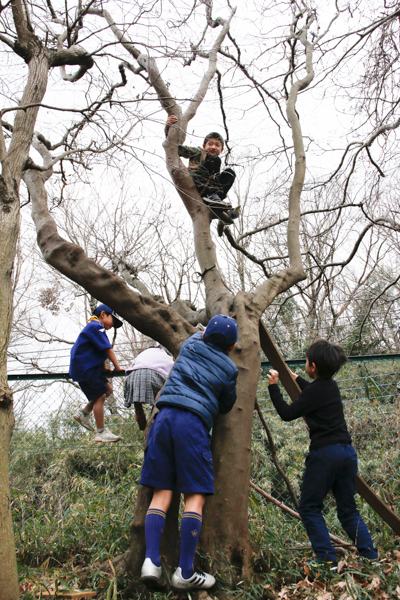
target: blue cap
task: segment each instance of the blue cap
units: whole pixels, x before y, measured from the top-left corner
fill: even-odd
[[[226,346],[231,346],[237,342],[238,338],[238,326],[235,320],[228,316],[219,314],[211,318],[206,328],[205,333],[205,337],[206,339],[210,337],[214,334],[219,334],[223,335],[226,341]]]
[[[115,329],[119,328],[122,326],[123,322],[113,310],[108,306],[104,304],[99,304],[93,312],[95,315],[99,314],[103,311],[113,316],[113,325]]]

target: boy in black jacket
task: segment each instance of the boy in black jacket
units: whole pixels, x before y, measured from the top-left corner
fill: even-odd
[[[277,371],[271,369],[268,376],[271,399],[280,417],[286,422],[304,416],[308,426],[311,440],[309,453],[307,457],[299,511],[312,546],[317,556],[317,562],[334,569],[337,565],[335,553],[322,513],[324,499],[331,489],[336,501],[338,518],[346,532],[356,546],[361,556],[369,560],[377,560],[378,554],[368,530],[357,509],[354,498],[357,472],[357,458],[346,423],[339,389],[332,377],[348,359],[340,347],[325,340],[318,340],[309,347],[306,353],[306,373],[315,381],[311,383],[292,373],[302,391],[299,397],[290,405],[285,402],[277,384],[279,375]]]

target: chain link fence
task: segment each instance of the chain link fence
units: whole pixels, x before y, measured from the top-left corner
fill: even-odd
[[[138,429],[133,410],[123,408],[123,378],[113,378],[114,394],[106,411],[106,426],[124,438],[117,444],[96,444],[92,433],[79,426],[72,416],[86,401],[77,385],[57,375],[42,374],[8,377],[14,392],[16,424],[10,450],[10,476],[18,558],[26,564],[61,563],[73,556],[75,563],[102,560],[126,549],[143,457],[144,434]],[[399,356],[359,358],[344,366],[336,378],[341,389],[347,422],[359,457],[359,473],[395,512],[400,513],[400,392],[398,387],[400,362]],[[268,363],[263,363],[257,396],[260,409],[273,440],[272,447],[258,413],[254,415],[251,481],[274,498],[296,511],[295,503],[281,472],[286,474],[294,494],[298,499],[309,439],[305,423],[300,419],[290,423],[282,422],[269,400],[267,379]],[[269,502],[252,488],[249,499],[250,529],[257,542],[267,543],[266,532],[274,526],[283,543],[304,544],[306,533],[298,521]],[[357,496],[361,511],[372,529],[386,535],[392,533]],[[336,517],[333,497],[326,502],[325,513],[330,531],[343,535]],[[289,367],[304,376],[304,361],[288,361]]]

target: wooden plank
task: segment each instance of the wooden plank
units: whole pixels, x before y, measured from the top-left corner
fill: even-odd
[[[279,372],[279,377],[288,394],[292,401],[298,397],[301,391],[298,385],[291,375],[290,371],[285,361],[264,324],[260,319],[259,327],[260,341],[261,347],[267,357],[273,368]],[[391,528],[397,535],[400,535],[400,517],[395,513],[390,508],[367,484],[358,474],[356,480],[356,490],[360,495]]]
[[[359,494],[391,528],[396,534],[400,536],[400,518],[371,488],[365,481],[364,479],[357,475],[356,482],[356,489]]]
[[[280,508],[285,512],[298,519],[302,521],[300,514],[287,506],[260,488],[256,485],[250,480],[250,486],[254,489],[261,495]],[[332,542],[341,546],[354,550],[356,550],[356,548],[347,542],[336,536],[332,534],[329,534],[330,538]]]

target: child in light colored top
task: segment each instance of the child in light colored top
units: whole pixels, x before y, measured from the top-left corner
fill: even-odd
[[[125,380],[124,393],[125,400],[124,405],[128,408],[134,403],[136,418],[140,430],[144,430],[147,423],[145,414],[143,410],[143,404],[148,404],[152,406],[158,393],[164,385],[174,363],[173,358],[163,349],[159,347],[151,347],[139,353],[126,372],[127,376]]]
[[[80,333],[71,351],[69,372],[71,379],[78,382],[89,403],[73,417],[89,431],[95,431],[90,419],[90,413],[93,411],[97,429],[97,433],[95,437],[95,442],[118,442],[122,437],[112,434],[104,425],[104,399],[114,391],[102,371],[106,369],[106,358],[112,362],[116,371],[121,371],[117,358],[110,342],[105,332],[113,327],[118,328],[122,326],[122,322],[109,306],[101,303],[95,310],[84,329]]]

